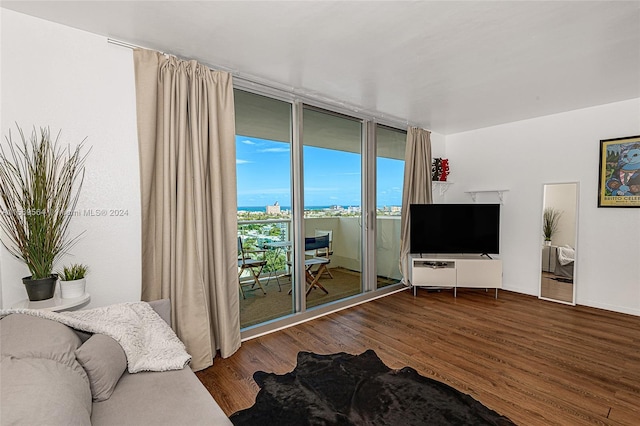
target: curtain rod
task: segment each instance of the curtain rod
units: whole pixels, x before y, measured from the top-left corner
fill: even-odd
[[[312,102],[317,102],[328,107],[337,107],[359,115],[363,115],[384,122],[397,126],[401,125],[415,127],[422,127],[403,119],[376,111],[367,110],[359,106],[336,100],[332,98],[298,88],[241,73],[238,71],[222,66],[207,64],[203,64],[212,69],[224,71],[230,73],[234,78],[243,82],[245,87],[258,86],[273,91],[288,93]],[[158,51],[157,49],[151,49],[119,40],[107,38],[107,43],[134,50],[138,48]],[[161,54],[167,55],[178,56],[167,52],[159,51]]]

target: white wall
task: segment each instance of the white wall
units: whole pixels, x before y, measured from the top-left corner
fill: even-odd
[[[467,190],[507,189],[502,214],[501,256],[504,267],[504,288],[532,295],[538,295],[540,267],[540,232],[544,183],[580,182],[578,221],[576,287],[578,304],[640,315],[640,209],[628,208],[597,208],[598,165],[600,140],[640,134],[640,99],[626,101],[508,124],[447,136],[447,154],[451,161],[451,180],[455,182],[447,194],[447,202],[471,202]],[[480,194],[477,202],[495,202],[498,198],[492,194]]]
[[[1,127],[3,139],[10,129],[15,136],[15,122],[28,131],[34,126],[50,126],[52,134],[62,130],[61,141],[74,145],[86,137],[86,145],[92,148],[86,166],[86,176],[77,211],[80,215],[71,221],[71,234],[87,231],[62,264],[77,262],[89,264],[90,269],[87,286],[92,298],[90,306],[101,306],[116,302],[140,300],[140,217],[139,170],[135,114],[135,90],[131,50],[107,44],[105,38],[3,9],[1,15],[1,57],[2,64],[1,87]],[[0,248],[2,304],[5,308],[27,296],[20,278],[29,275],[28,268]],[[89,216],[89,212],[103,211],[125,210],[126,216]]]

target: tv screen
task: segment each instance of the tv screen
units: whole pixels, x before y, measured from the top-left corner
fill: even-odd
[[[499,254],[500,218],[500,204],[410,204],[410,252],[414,254]]]

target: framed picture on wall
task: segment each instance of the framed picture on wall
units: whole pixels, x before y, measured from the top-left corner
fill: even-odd
[[[601,140],[600,146],[598,207],[640,207],[640,135],[622,138]]]

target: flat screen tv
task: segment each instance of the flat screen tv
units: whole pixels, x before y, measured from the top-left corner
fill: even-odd
[[[500,226],[500,204],[410,204],[410,253],[417,254],[499,254]]]

